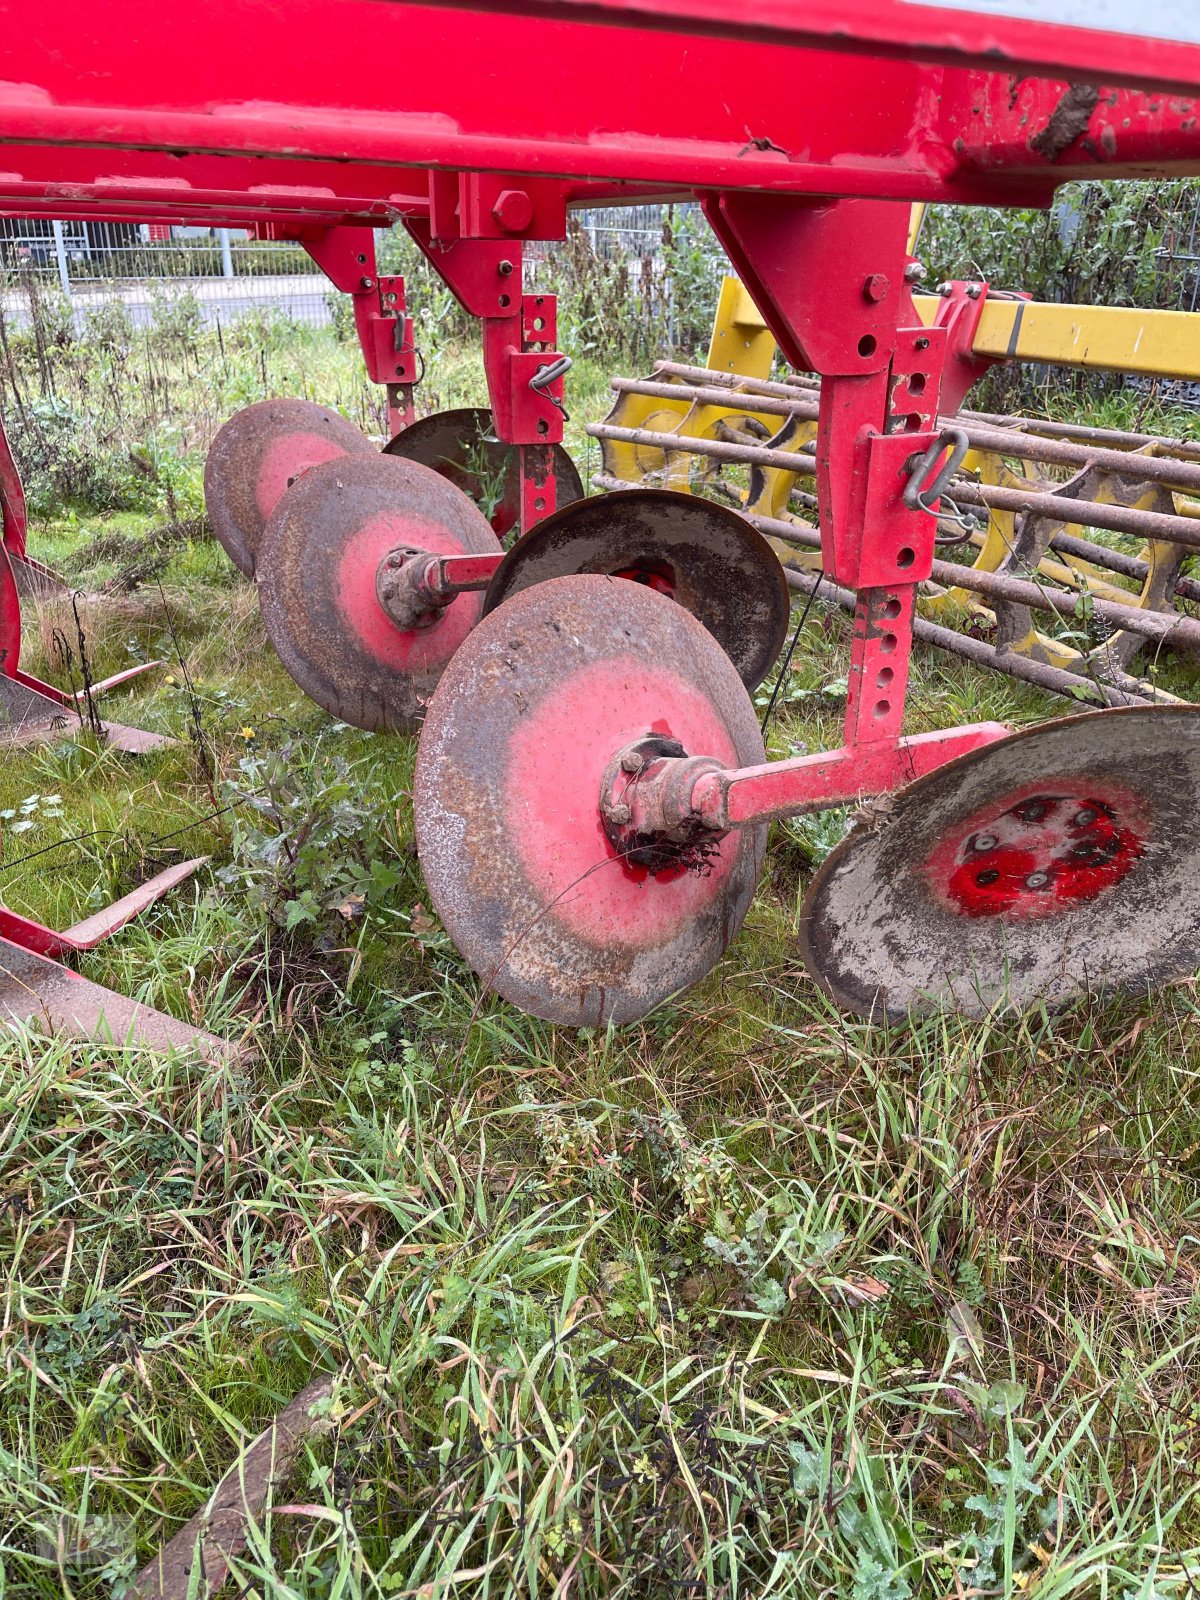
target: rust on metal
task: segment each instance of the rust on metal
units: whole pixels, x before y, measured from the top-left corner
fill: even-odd
[[[1134,678],[1111,682],[1086,677],[1009,650],[1000,651],[989,642],[915,616],[912,623],[914,639],[1078,703],[1082,700],[1102,701],[1110,707],[1171,702],[1173,698]],[[853,613],[858,600],[854,592],[811,574],[784,568],[791,588]]]
[[[971,590],[990,600],[1013,603],[1068,619],[1076,615],[1080,600],[1080,593],[1059,589],[1040,580],[1027,579],[1004,570],[992,572],[934,558],[930,578],[937,584]],[[1200,619],[1165,609],[1154,609],[1093,597],[1088,603],[1095,617],[1116,627],[1190,651],[1200,651]],[[804,549],[819,550],[819,535],[797,523],[757,516],[750,518],[763,532]],[[1148,569],[1146,563],[1139,563],[1144,577]],[[789,584],[794,574],[787,573]]]
[[[964,505],[1050,515],[1063,523],[1076,523],[1149,539],[1169,540],[1190,548],[1200,548],[1200,522],[1171,513],[1066,497],[1057,490],[1021,489],[957,479],[953,486],[954,498]],[[729,442],[643,429],[623,428],[608,424],[589,425],[587,432],[598,439],[652,445],[666,453],[677,451],[741,465],[773,467],[786,472],[811,476],[816,474],[816,457],[761,445]]]
[[[65,705],[33,689],[19,680],[0,674],[0,746],[18,746],[65,737],[77,732],[84,726],[78,711],[73,705]],[[143,754],[170,746],[176,742],[172,738],[104,719],[100,724],[100,733],[111,747],[132,754]]]
[[[384,447],[385,453],[430,467],[487,510],[493,530],[501,539],[520,524],[522,481],[519,448],[495,439],[491,411],[478,408],[462,408],[431,414],[403,430]],[[558,507],[562,507],[583,497],[583,484],[568,452],[559,444],[551,449]]]
[[[887,820],[861,826],[826,859],[805,897],[800,924],[801,953],[810,971],[839,1005],[864,1015],[894,1016],[949,1007],[973,1015],[1041,1002],[1055,1007],[1100,990],[1145,994],[1200,967],[1200,901],[1190,887],[1200,869],[1200,707],[1142,706],[1075,716],[1033,728],[948,763],[895,796]]]
[[[1041,438],[1017,429],[974,420],[972,413],[942,414],[939,424],[961,426],[974,448],[1043,464],[1131,473],[1144,482],[1158,482],[1185,493],[1200,494],[1200,460],[1182,459],[1173,454],[1139,454],[1135,463],[1130,455],[1152,441],[1152,436],[1130,435],[1125,449],[1077,442],[1073,439]],[[655,383],[649,380],[616,378],[610,384],[615,392],[684,400],[697,405],[729,407],[731,399],[744,398],[755,414],[790,417],[816,422],[819,408],[815,400],[745,392],[717,385]],[[588,433],[600,438],[608,436],[606,423],[587,427]],[[670,435],[657,430],[648,430],[664,448]],[[792,466],[787,470],[805,470]]]
[[[52,1032],[60,1032],[90,1041],[196,1054],[213,1064],[237,1061],[243,1053],[240,1047],[147,1006],[134,1002],[85,978],[56,962],[0,937],[0,1024],[15,1021],[45,1025]]]
[[[304,398],[273,398],[249,406],[236,413],[219,429],[206,458],[204,481],[206,508],[215,536],[240,571],[252,578],[266,520],[293,480],[317,463],[345,455],[373,455],[376,449],[359,429],[337,412]]]
[[[1029,148],[1052,163],[1087,132],[1091,117],[1099,101],[1100,89],[1092,84],[1077,83],[1068,86],[1050,116],[1046,126],[1029,140]]]
[[[402,731],[415,727],[446,662],[480,616],[482,595],[460,594],[430,625],[404,632],[389,618],[375,587],[379,567],[397,547],[420,548],[434,554],[500,554],[500,546],[486,518],[464,493],[432,469],[390,454],[374,454],[328,461],[309,470],[279,503],[264,532],[258,576],[261,608],[267,631],[285,668],[306,694],[333,716],[364,729]]]
[[[196,872],[210,858],[201,856],[172,865],[143,882],[129,893],[64,931],[60,936],[64,947],[78,951],[92,948],[124,927],[134,918]]]
[[[199,1591],[216,1594],[229,1575],[232,1560],[247,1546],[250,1525],[262,1515],[273,1487],[286,1479],[305,1440],[321,1425],[313,1410],[333,1393],[333,1378],[325,1375],[306,1386],[239,1456],[204,1507],[186,1523],[136,1576],[131,1592],[140,1600],[185,1600]]]
[[[26,948],[50,958],[56,958],[70,951],[78,952],[90,949],[120,930],[131,920],[193,874],[209,857],[199,857],[173,865],[139,885],[136,889],[64,931],[57,931],[18,914],[0,904],[0,935],[11,938]]]
[[[598,574],[632,579],[668,595],[698,618],[730,657],[747,688],[753,690],[767,674],[785,644],[791,601],[780,562],[765,539],[738,513],[695,496],[663,490],[629,490],[582,500],[548,518],[510,549],[486,592],[485,614],[536,583],[571,574]]]
[[[568,1026],[597,1026],[634,1020],[710,971],[739,928],[752,899],[765,847],[766,827],[750,827],[728,836],[707,860],[656,874],[622,855],[608,838],[600,808],[604,777],[615,754],[650,735],[676,742],[681,749],[739,767],[763,761],[763,745],[752,703],[730,661],[705,628],[683,608],[639,584],[590,575],[551,579],[517,594],[482,620],[451,661],[430,706],[420,744],[413,790],[418,850],[432,900],[451,937],[484,984],[528,1012]]]

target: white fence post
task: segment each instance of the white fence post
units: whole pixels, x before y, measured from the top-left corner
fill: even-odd
[[[230,233],[228,228],[221,228],[217,230],[220,247],[222,264],[222,275],[228,279],[235,277],[232,255]]]
[[[62,222],[55,220],[52,225],[57,263],[61,287],[66,300],[70,305],[72,298],[68,263]]]

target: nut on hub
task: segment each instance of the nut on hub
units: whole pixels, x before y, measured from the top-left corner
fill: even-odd
[[[619,750],[608,763],[601,782],[600,809],[605,832],[612,846],[626,861],[655,875],[683,870],[700,871],[727,831],[714,829],[691,810],[691,794],[700,775],[722,769],[721,761],[709,756],[689,756],[684,746],[675,739],[650,733]]]
[[[403,632],[429,628],[437,622],[448,600],[439,598],[429,582],[437,561],[436,555],[415,547],[399,546],[388,553],[376,568],[375,589],[380,605],[393,623]]]

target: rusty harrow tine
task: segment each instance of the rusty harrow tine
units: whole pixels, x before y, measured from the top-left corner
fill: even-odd
[[[955,479],[954,496],[963,505],[1043,515],[1064,523],[1075,523],[1142,538],[1167,541],[1193,549],[1200,549],[1200,523],[1186,517],[1061,496],[1056,492],[1029,491],[995,485],[980,485],[964,479]],[[733,463],[772,467],[795,474],[816,475],[815,457],[763,446],[710,440],[650,429],[617,427],[609,424],[593,424],[585,430],[593,437],[631,444],[649,445],[668,453],[678,451]]]
[[[1015,431],[1056,439],[1090,441],[1126,452],[1152,446],[1195,461],[1200,461],[1200,443],[1189,440],[1040,418],[992,413],[964,408],[954,414],[957,422],[997,428],[1007,435]],[[653,371],[722,390],[725,394],[748,395],[787,399],[797,408],[812,402],[796,399],[797,390],[819,394],[819,382],[801,375],[793,375],[784,383],[663,360],[655,363]],[[682,398],[685,392],[684,384],[669,387],[671,397]],[[636,386],[639,382],[652,380],[621,380]]]
[[[913,636],[918,640],[1074,701],[1102,698],[1109,707],[1156,703],[1151,696],[1107,682],[1084,677],[1012,652],[1000,652],[986,642],[919,618],[913,618]],[[815,575],[784,568],[789,587],[807,595],[812,595],[820,583],[820,599],[837,604],[843,610],[853,613],[858,599],[853,591],[835,585]]]
[[[1151,446],[1167,449],[1176,455],[1200,461],[1200,446],[1189,440],[1053,420],[981,412],[965,409],[957,414],[968,422],[997,427],[1005,432],[1014,429],[1048,438],[1090,440],[1124,451],[1138,450]]]
[[[816,465],[814,456],[773,449],[765,446],[751,446],[684,436],[651,429],[629,429],[607,424],[592,424],[585,429],[592,437],[628,443],[651,445],[668,453],[677,449],[685,452],[741,464],[772,466],[788,472],[815,475]]]
[[[1044,516],[1060,522],[1090,526],[1142,538],[1166,541],[1192,549],[1200,549],[1200,523],[1177,515],[1112,505],[1061,495],[1056,492],[1032,492],[995,485],[982,485],[957,478],[953,486],[955,500],[963,505]]]
[[[932,564],[931,579],[938,584],[971,590],[988,598],[1008,600],[1059,616],[1063,621],[1072,618],[1079,595],[1040,582],[959,565],[935,558]],[[1096,597],[1090,602],[1095,616],[1115,627],[1200,652],[1200,619],[1114,602]],[[757,515],[747,516],[762,532],[807,549],[820,549],[819,535],[796,524]]]
[[[1056,439],[1042,440],[975,421],[970,412],[940,417],[941,424],[966,423],[965,431],[973,447],[1043,464],[1131,473],[1142,481],[1158,482],[1185,493],[1200,494],[1200,461],[1181,461],[1158,455],[1137,455],[1135,466],[1130,451],[1093,447]],[[714,385],[670,384],[617,377],[610,382],[614,392],[683,400],[704,405],[728,407],[731,398],[739,398],[739,392]],[[754,400],[751,409],[760,414],[817,421],[817,402],[788,400],[776,394],[745,395]]]

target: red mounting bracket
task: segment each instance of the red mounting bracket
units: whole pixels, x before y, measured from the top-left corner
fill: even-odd
[[[770,783],[832,803],[874,763],[881,773],[903,771],[901,733],[907,685],[916,586],[932,569],[937,502],[923,508],[904,504],[912,473],[938,439],[938,418],[948,343],[974,333],[967,309],[952,307],[933,329],[919,325],[912,304],[906,247],[908,208],[896,203],[853,199],[821,201],[745,193],[725,193],[705,198],[705,213],[791,365],[822,374],[815,453],[824,574],[857,590],[843,748],[789,774],[774,771]],[[958,740],[933,741],[922,748],[935,765],[976,735],[967,728]]]
[[[377,275],[373,234],[368,229],[339,226],[300,239],[307,251],[337,289],[351,297],[356,331],[369,380],[386,387],[389,431],[393,436],[415,420],[413,388],[419,377],[413,320],[407,313],[404,279],[399,275]]]
[[[481,181],[488,175],[433,174],[430,219],[406,218],[407,230],[464,309],[481,320],[483,356],[496,438],[520,448],[523,489],[520,528],[523,533],[557,508],[553,447],[561,443],[565,418],[563,377],[569,363],[554,347],[557,337],[556,298],[552,295],[526,295],[523,291],[523,248],[521,238],[495,239],[495,225],[485,238],[454,232],[464,222],[477,221],[483,195],[504,195]],[[546,195],[555,185],[530,185],[530,193]],[[456,181],[478,178],[481,185],[473,189]],[[464,203],[464,194],[476,196],[471,204]],[[538,226],[535,207],[530,226]]]
[[[993,366],[1003,364],[1004,358],[975,355],[972,347],[982,312],[989,293],[989,286],[983,282],[954,281],[941,285],[938,292],[941,297],[933,327],[946,333],[946,351],[941,394],[941,410],[947,414],[958,411],[973,384]],[[1021,300],[1031,298],[1021,294]]]

